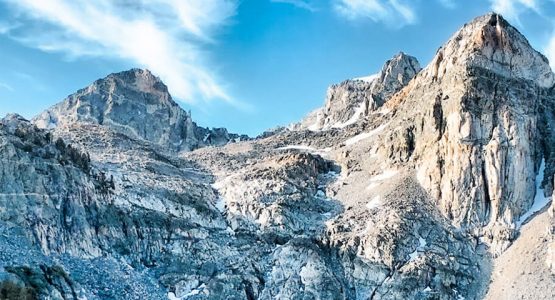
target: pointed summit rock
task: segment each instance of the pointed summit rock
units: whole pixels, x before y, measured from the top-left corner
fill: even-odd
[[[517,29],[512,26],[499,14],[491,13],[477,18],[465,25],[442,47],[438,51],[426,73],[429,76],[439,80],[451,68],[462,66],[487,69],[505,77],[526,79],[533,81],[541,87],[552,87],[555,82],[555,79],[546,57],[532,48],[527,40]]]
[[[378,109],[394,94],[405,86],[421,69],[419,61],[414,57],[401,52],[392,58],[386,61],[380,72],[366,77],[350,79],[334,85],[328,88],[327,95],[324,107],[317,110],[308,115],[298,128],[304,129],[317,130],[335,128],[343,128],[355,123],[361,118]]]
[[[209,130],[199,127],[192,121],[191,115],[182,109],[172,98],[166,85],[149,71],[140,69],[131,70],[112,74],[69,96],[64,100],[37,116],[33,121],[39,128],[45,128],[66,127],[78,124],[96,124],[105,126],[132,138],[145,140],[171,150],[191,150],[205,145],[218,144],[224,144],[238,136],[228,134],[226,129]]]
[[[420,64],[416,58],[401,52],[385,63],[372,86],[372,97],[374,101],[371,106],[374,110],[380,107],[392,96],[406,85],[407,85],[412,78],[421,70]]]

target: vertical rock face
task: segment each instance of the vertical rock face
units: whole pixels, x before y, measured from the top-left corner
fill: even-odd
[[[79,91],[36,117],[33,121],[39,128],[69,127],[78,124],[97,124],[105,126],[134,138],[148,141],[168,149],[177,151],[194,149],[206,145],[222,145],[232,140],[241,138],[239,136],[230,134],[224,128],[213,130],[198,127],[192,120],[191,115],[186,112],[176,103],[172,99],[165,84],[147,70],[134,69],[127,71],[110,75],[103,79],[98,80],[88,87]]]
[[[498,253],[508,246],[507,241],[515,238],[517,221],[532,205],[536,189],[536,178],[545,178],[546,188],[551,189],[552,163],[553,132],[551,128],[553,114],[554,96],[551,88],[554,83],[554,77],[546,58],[533,49],[519,32],[498,15],[490,14],[473,20],[459,31],[440,49],[430,65],[412,82],[389,102],[388,106],[408,121],[399,122],[399,126],[411,134],[412,151],[399,150],[400,154],[393,154],[397,159],[413,161],[417,166],[419,182],[435,197],[442,212],[458,226],[467,227],[480,231],[485,227],[485,231],[479,234],[487,240],[492,240]],[[548,173],[538,175],[542,161],[546,162]]]
[[[401,52],[386,62],[378,76],[374,82],[372,88],[372,99],[375,101],[369,106],[374,110],[382,105],[394,94],[400,90],[409,83],[410,80],[420,72],[421,68],[418,60],[414,57]]]
[[[315,130],[335,128],[342,128],[356,123],[359,119],[364,117],[381,107],[390,97],[402,88],[421,70],[419,63],[416,58],[401,52],[386,62],[379,73],[367,77],[348,80],[332,86],[328,88],[327,95],[324,107],[315,111],[302,122],[297,127]]]

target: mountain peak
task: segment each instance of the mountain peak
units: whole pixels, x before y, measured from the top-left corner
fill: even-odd
[[[157,100],[163,102],[167,105],[174,106],[178,105],[173,101],[166,85],[162,82],[160,78],[156,76],[150,71],[146,69],[133,68],[129,70],[111,74],[104,78],[96,80],[93,84],[81,91],[88,93],[93,93],[102,89],[107,93],[119,96],[107,100],[112,101],[133,101],[138,99],[138,97],[120,97],[124,96],[130,92],[150,94],[153,95],[152,100]]]
[[[385,98],[389,98],[396,92],[410,81],[421,69],[419,62],[415,57],[408,55],[401,51],[386,62],[382,68],[381,72],[379,74],[379,80],[375,83],[376,89],[384,93],[382,101],[385,102]]]
[[[500,15],[495,13],[489,13],[472,20],[455,33],[449,41],[439,49],[434,59],[427,69],[425,74],[435,79],[439,79],[448,71],[456,66],[470,68],[475,67],[489,70],[505,77],[518,78],[530,80],[543,87],[551,87],[555,83],[555,79],[546,57],[532,48],[527,39],[515,28]]]
[[[332,128],[342,128],[356,123],[361,118],[378,109],[407,84],[421,69],[419,62],[415,57],[408,55],[403,52],[399,52],[390,59],[385,62],[380,72],[369,76],[350,79],[333,85],[328,88],[326,99],[323,107],[311,113],[302,121],[298,124],[293,125],[291,128],[317,130],[324,130]]]
[[[159,77],[155,76],[152,72],[147,69],[134,68],[129,70],[111,74],[105,78],[98,81],[107,80],[120,81],[127,84],[132,85],[138,90],[145,92],[155,92],[168,93],[168,89],[166,85],[161,81]]]
[[[211,130],[197,126],[192,120],[190,115],[179,106],[172,98],[165,84],[148,70],[144,69],[133,69],[111,74],[104,78],[97,80],[89,86],[78,91],[34,118],[33,122],[40,128],[52,128],[78,126],[82,124],[94,124],[104,126],[135,139],[145,140],[171,150],[191,150],[205,145],[218,144],[224,144],[235,138],[245,138],[227,133],[226,129]]]

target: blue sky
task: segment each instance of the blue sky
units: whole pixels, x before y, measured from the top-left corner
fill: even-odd
[[[400,51],[416,56],[423,66],[429,62],[437,49],[459,28],[474,17],[494,10],[500,12],[528,38],[534,47],[555,61],[555,0],[253,0],[0,0],[0,52],[3,68],[0,74],[0,116],[14,111],[30,118],[73,92],[110,73],[137,67],[148,68],[164,80],[176,100],[186,109],[192,111],[193,117],[201,126],[228,127],[231,131],[255,135],[266,129],[296,121],[312,110],[322,105],[327,87],[332,83],[377,72],[386,60]]]

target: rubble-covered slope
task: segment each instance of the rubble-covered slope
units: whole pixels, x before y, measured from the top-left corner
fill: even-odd
[[[519,236],[512,246],[495,260],[492,276],[492,281],[489,286],[485,299],[555,299],[555,293],[555,219],[554,215],[555,206],[553,203],[550,209],[543,210],[529,222],[523,225]]]

